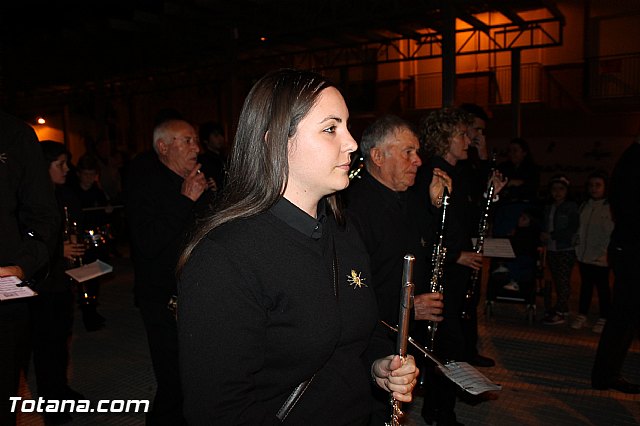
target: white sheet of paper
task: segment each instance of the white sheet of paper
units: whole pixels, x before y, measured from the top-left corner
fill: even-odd
[[[0,301],[7,300],[30,297],[37,295],[37,293],[27,286],[19,286],[22,282],[20,279],[14,276],[7,277],[0,277]]]
[[[70,276],[80,283],[104,275],[113,271],[113,267],[107,263],[97,260],[96,261],[86,265],[80,267],[67,270],[66,274]]]
[[[443,373],[447,378],[455,383],[467,392],[476,395],[489,391],[497,391],[503,388],[499,385],[495,384],[471,365],[465,362],[459,362],[451,361],[445,364],[424,347],[409,336],[407,341],[426,356],[425,357],[433,361],[436,365]],[[390,325],[384,321],[380,322],[393,331],[397,332],[397,328]]]
[[[509,238],[485,238],[483,248],[483,256],[489,257],[506,258],[514,258],[516,257],[510,242]],[[472,239],[474,247],[476,242],[476,238]]]
[[[485,376],[472,366],[465,362],[455,362],[453,361],[438,367],[446,376],[464,390],[474,395],[476,395],[488,391],[498,391],[502,389],[501,386],[493,383]]]

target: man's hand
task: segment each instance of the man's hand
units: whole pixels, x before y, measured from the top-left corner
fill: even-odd
[[[181,194],[185,196],[195,202],[202,194],[207,187],[207,183],[204,174],[200,172],[201,164],[197,164],[194,168],[185,178],[182,185],[181,190]]]
[[[443,295],[440,293],[427,293],[414,296],[414,315],[416,320],[427,320],[436,322],[440,322],[442,319],[442,313],[444,305],[443,302]]]
[[[475,133],[477,134],[472,138],[471,142],[471,146],[475,147],[478,152],[478,156],[481,160],[485,160],[489,158],[485,135],[480,131]]]
[[[482,260],[483,256],[481,254],[470,251],[462,251],[456,262],[461,265],[466,266],[474,270],[479,270],[482,266]]]

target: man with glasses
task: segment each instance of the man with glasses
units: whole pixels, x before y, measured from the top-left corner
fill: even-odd
[[[152,409],[147,415],[147,425],[180,425],[185,423],[182,413],[182,396],[178,371],[178,349],[176,320],[169,307],[176,290],[175,268],[181,247],[188,229],[199,212],[206,210],[208,193],[206,180],[197,161],[199,146],[196,130],[191,124],[181,119],[171,118],[157,124],[153,133],[153,152],[143,154],[132,162],[129,175],[126,199],[126,211],[131,237],[132,258],[134,263],[135,281],[134,291],[136,304],[139,308],[146,328],[152,362],[157,382],[157,389]]]

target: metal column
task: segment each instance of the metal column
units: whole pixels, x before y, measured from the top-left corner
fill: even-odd
[[[513,120],[513,137],[521,137],[521,95],[520,91],[521,71],[521,53],[520,49],[515,49],[511,51],[511,104]]]

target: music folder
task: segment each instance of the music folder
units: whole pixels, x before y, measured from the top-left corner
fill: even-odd
[[[82,266],[65,271],[67,275],[71,276],[72,278],[81,283],[98,277],[104,275],[113,271],[113,267],[110,265],[100,260],[96,260],[96,261]]]
[[[23,298],[32,297],[37,295],[37,293],[27,286],[23,284],[21,280],[15,276],[8,276],[6,277],[0,277],[0,301]]]
[[[515,258],[516,256],[513,250],[510,240],[507,238],[486,238],[484,241],[483,252],[483,256],[487,257],[504,258]],[[474,245],[476,244],[475,239],[472,239]]]

